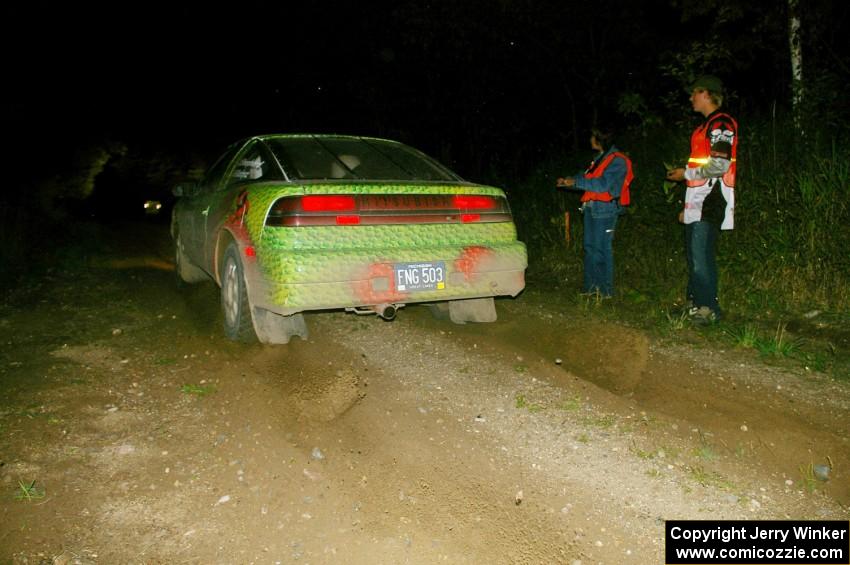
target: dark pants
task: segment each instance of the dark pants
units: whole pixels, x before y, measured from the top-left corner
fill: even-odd
[[[718,273],[716,263],[716,246],[720,228],[712,222],[700,221],[685,225],[686,250],[689,276],[687,294],[696,307],[708,306],[717,316],[721,315],[717,297],[718,283]]]
[[[598,217],[594,217],[590,209],[584,211],[584,292],[593,293],[598,291],[600,295],[608,297],[613,295],[613,243],[614,231],[618,217],[615,213]]]

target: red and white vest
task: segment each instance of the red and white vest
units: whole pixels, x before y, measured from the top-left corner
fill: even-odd
[[[685,198],[684,223],[688,224],[702,220],[702,206],[705,199],[710,193],[715,182],[719,182],[721,192],[726,202],[725,215],[720,229],[727,230],[734,229],[734,189],[735,185],[738,137],[738,124],[729,114],[719,113],[712,116],[704,123],[695,129],[691,138],[691,151],[687,166],[689,168],[697,168],[707,164],[711,156],[711,141],[713,132],[709,132],[708,128],[721,117],[732,123],[734,129],[731,147],[731,161],[729,169],[719,178],[686,180],[687,188]]]

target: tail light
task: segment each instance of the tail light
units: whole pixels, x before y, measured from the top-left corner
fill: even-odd
[[[473,209],[477,210],[486,209],[492,209],[496,207],[496,198],[491,196],[469,195],[452,195],[452,202],[455,207],[462,210],[468,210]]]
[[[355,200],[353,196],[347,195],[310,195],[300,197],[301,209],[306,212],[330,212],[351,211],[355,209]]]
[[[283,197],[276,201],[270,210],[266,223],[270,226],[296,227],[301,226],[419,224],[509,222],[512,218],[504,196],[473,195],[372,194],[362,195],[311,195]]]

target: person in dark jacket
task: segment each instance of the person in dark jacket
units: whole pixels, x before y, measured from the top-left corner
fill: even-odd
[[[629,158],[617,149],[613,142],[613,133],[598,128],[592,130],[590,143],[596,154],[587,170],[574,176],[558,178],[555,186],[585,191],[581,198],[584,221],[583,249],[584,253],[584,279],[583,292],[608,297],[614,296],[614,283],[613,239],[618,217],[623,211],[622,206],[629,204],[629,187],[633,178],[632,164]]]

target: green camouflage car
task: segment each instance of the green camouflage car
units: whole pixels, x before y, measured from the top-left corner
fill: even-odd
[[[494,296],[515,296],[523,290],[527,257],[525,245],[517,240],[516,230],[503,190],[467,182],[425,154],[398,142],[376,138],[332,135],[262,135],[235,143],[209,168],[201,182],[178,185],[173,192],[179,198],[174,208],[171,229],[174,241],[177,276],[186,283],[212,278],[221,288],[225,334],[233,340],[287,343],[292,336],[308,337],[303,311],[340,309],[392,319],[399,308],[411,303],[429,303],[433,311],[458,323],[496,321]]]

